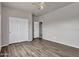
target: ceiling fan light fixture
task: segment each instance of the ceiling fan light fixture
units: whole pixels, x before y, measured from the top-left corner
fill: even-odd
[[[31,4],[33,5],[40,9],[41,10],[43,10],[45,6],[45,2],[41,2],[39,3],[35,3]]]
[[[40,6],[40,9],[43,10],[44,8],[44,6]]]

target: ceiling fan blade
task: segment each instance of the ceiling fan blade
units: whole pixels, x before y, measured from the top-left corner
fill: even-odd
[[[36,7],[40,7],[39,6],[38,4],[32,3],[32,6]]]

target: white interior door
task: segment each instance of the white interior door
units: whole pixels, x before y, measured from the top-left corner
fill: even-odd
[[[34,22],[34,38],[38,38],[39,36],[39,22]]]
[[[28,41],[28,20],[26,19],[18,18],[14,17],[10,17],[9,20],[9,42],[12,43],[24,41]]]

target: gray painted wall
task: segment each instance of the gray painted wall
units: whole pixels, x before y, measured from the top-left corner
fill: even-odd
[[[74,3],[70,5],[59,9],[53,12],[51,12],[42,16],[39,17],[39,20],[43,21],[43,38],[47,40],[53,41],[59,43],[67,45],[74,47],[79,48],[79,3]]]
[[[33,14],[29,15],[30,16],[29,19],[29,25],[28,23],[29,27],[28,25],[29,29],[29,33],[28,31],[29,37],[29,41],[32,41],[34,36],[33,33],[34,33],[33,28],[34,24],[34,20],[32,18],[33,16],[31,15]]]
[[[0,4],[0,51],[1,49],[1,2]]]

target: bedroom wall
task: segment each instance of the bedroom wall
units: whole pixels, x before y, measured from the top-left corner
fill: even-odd
[[[2,27],[1,26],[2,31],[1,29],[2,33],[2,45],[4,46],[9,44],[9,17],[16,17],[25,18],[29,20],[28,22],[29,24],[28,25],[29,29],[28,27],[29,31],[28,36],[29,37],[28,41],[32,41],[32,13],[31,13],[27,11],[20,10],[7,7],[6,8],[3,4],[2,9],[2,19],[1,23]]]
[[[0,4],[0,51],[1,49],[1,2]]]
[[[59,9],[53,12],[48,13],[39,17],[38,16],[39,20],[43,21],[43,38],[47,40],[52,41],[63,44],[78,48],[79,48],[79,3],[74,3],[70,5]]]

